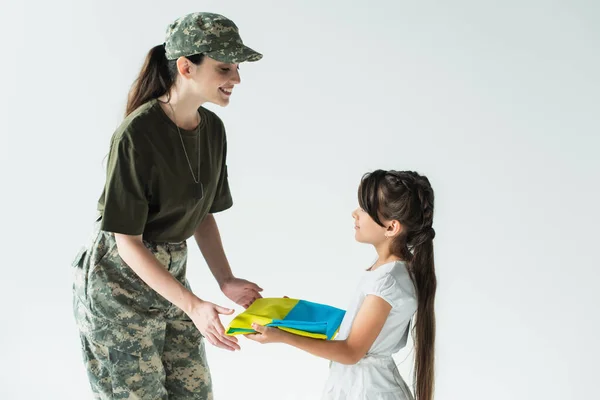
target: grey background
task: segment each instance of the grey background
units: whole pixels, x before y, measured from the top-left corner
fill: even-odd
[[[110,138],[123,113],[126,95],[148,49],[162,41],[166,25],[180,15],[199,10],[219,12],[236,21],[247,44],[265,54],[262,62],[241,66],[242,81],[227,109],[209,106],[224,119],[229,139],[229,170],[235,206],[217,218],[234,273],[263,285],[266,297],[286,295],[346,307],[359,274],[375,257],[372,248],[354,242],[350,213],[356,205],[356,189],[362,173],[378,168],[413,169],[428,175],[436,191],[437,343],[437,399],[592,399],[599,355],[598,262],[596,257],[599,191],[599,4],[593,1],[256,1],[175,1],[168,7],[157,1],[2,1],[0,16],[2,93],[0,97],[2,254],[0,398],[7,399],[84,399],[90,395],[71,311],[71,261],[89,233],[103,182],[104,164]],[[278,345],[261,346],[243,339],[243,351],[232,354],[210,347],[208,351],[216,398],[316,399],[327,376],[327,361]],[[232,307],[218,289],[196,248],[190,247],[189,278],[200,297]],[[401,372],[410,383],[412,353],[407,349],[396,356]]]

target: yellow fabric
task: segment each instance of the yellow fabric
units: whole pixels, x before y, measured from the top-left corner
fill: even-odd
[[[228,333],[233,328],[252,330],[251,325],[253,323],[257,323],[263,326],[272,323],[273,319],[284,319],[287,314],[293,309],[298,302],[298,299],[278,298],[267,298],[255,302],[247,309],[232,320],[226,334],[233,336],[234,335],[243,334],[249,332],[240,332]]]
[[[296,307],[300,301],[299,299],[279,298],[262,298],[257,300],[247,309],[235,317],[231,322],[226,331],[226,335],[233,336],[243,334],[257,333],[252,327],[252,323],[257,323],[260,325],[267,326],[277,320],[285,320],[287,315]],[[327,340],[327,335],[323,333],[311,332],[283,326],[276,326],[281,330],[301,336]],[[338,326],[333,336],[336,336],[340,326]]]
[[[313,333],[285,327],[278,327],[279,329],[298,335],[312,338],[321,339],[327,339],[327,337],[325,334]]]

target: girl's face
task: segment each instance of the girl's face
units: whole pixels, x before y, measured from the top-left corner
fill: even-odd
[[[401,233],[402,227],[398,221],[394,220],[391,221],[381,220],[384,225],[383,227],[375,222],[371,216],[360,207],[351,212],[355,223],[355,238],[358,242],[363,243],[371,244],[377,247],[382,244],[389,241]]]
[[[376,245],[386,240],[386,228],[379,225],[372,219],[370,215],[361,208],[358,208],[352,212],[352,217],[354,218],[355,226],[355,238],[358,242]]]
[[[183,77],[185,78],[185,83],[193,94],[200,98],[202,103],[208,102],[216,104],[224,107],[228,105],[234,86],[241,82],[239,71],[239,64],[229,64],[217,61],[209,57],[205,56],[199,65],[184,61],[185,65]]]

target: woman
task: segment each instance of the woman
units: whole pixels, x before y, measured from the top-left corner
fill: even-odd
[[[194,237],[212,273],[226,296],[239,305],[247,307],[260,296],[261,287],[234,276],[227,261],[213,214],[228,209],[232,204],[227,175],[225,129],[220,119],[201,105],[208,102],[226,107],[235,85],[240,83],[238,63],[259,60],[263,56],[244,45],[234,22],[220,15],[208,13],[193,13],[178,19],[169,26],[165,43],[151,49],[129,95],[125,119],[112,137],[109,154],[105,187],[98,204],[99,215],[92,238],[75,260],[74,310],[91,387],[97,398],[212,399],[211,381],[202,336],[214,345],[229,350],[240,349],[235,339],[225,335],[218,315],[234,312],[204,300],[193,294],[186,279],[187,238]]]

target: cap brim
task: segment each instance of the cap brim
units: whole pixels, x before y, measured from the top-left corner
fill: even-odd
[[[263,55],[244,45],[233,48],[214,51],[205,53],[205,55],[217,61],[227,63],[236,64],[244,62],[252,62],[260,60],[263,56]]]

